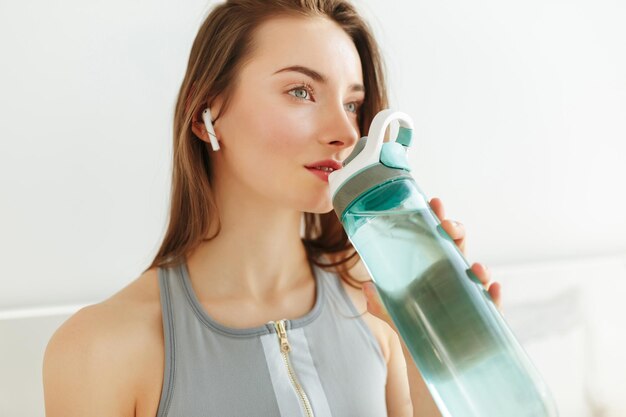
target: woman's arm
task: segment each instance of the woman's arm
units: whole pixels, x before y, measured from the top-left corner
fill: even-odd
[[[391,417],[442,417],[439,412],[416,365],[412,359],[393,322],[381,320],[385,330],[385,338],[388,352],[387,363],[386,397],[387,415]],[[377,313],[380,306],[373,306],[368,300],[368,314],[372,314],[380,319]],[[367,287],[366,294],[373,290]],[[369,298],[370,294],[365,296]]]
[[[388,413],[389,417],[401,416],[414,417],[442,417],[429,391],[421,374],[413,361],[409,352],[401,338],[396,333],[391,346],[392,355],[395,355],[395,359],[391,359],[390,362],[394,360],[398,362],[404,361],[403,365],[399,363],[394,367],[404,367],[405,371],[405,386],[408,379],[409,399],[412,405],[412,411],[407,413],[395,413],[396,404],[391,404],[392,408],[388,407]],[[393,397],[398,393],[389,392],[391,388],[395,385],[394,382],[388,380],[391,386],[388,383],[388,400],[391,396],[393,403]]]
[[[389,330],[389,348],[390,353],[387,368],[388,369],[386,390],[387,406],[388,417],[442,417],[437,408],[418,369],[415,365],[404,343],[395,330]]]
[[[45,352],[42,371],[46,417],[131,417],[135,415],[135,402],[133,387],[128,374],[132,374],[132,367],[128,364],[134,359],[125,353],[124,344],[130,335],[120,331],[120,326],[113,323],[104,306],[92,305],[82,309],[69,318],[54,334],[48,343]]]

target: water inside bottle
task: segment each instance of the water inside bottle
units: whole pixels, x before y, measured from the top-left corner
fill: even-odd
[[[467,272],[469,266],[457,246],[443,230],[430,209],[346,213],[344,220],[350,239],[361,256],[375,283],[382,301],[397,327],[442,413],[449,416],[512,417],[551,416],[557,414],[545,409],[543,385],[519,344],[511,342],[513,337],[488,294],[480,284],[471,280]]]

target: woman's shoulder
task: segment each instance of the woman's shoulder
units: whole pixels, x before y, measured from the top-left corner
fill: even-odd
[[[153,378],[145,373],[154,373],[157,380],[160,376],[158,368],[163,356],[161,316],[156,270],[148,270],[125,287],[104,301],[84,307],[68,318],[54,333],[48,343],[44,356],[44,385],[46,389],[46,408],[60,394],[77,390],[89,397],[91,393],[83,391],[92,390],[99,402],[112,401],[118,408],[115,415],[134,415],[137,400],[144,384]]]
[[[64,326],[73,327],[84,327],[90,329],[88,335],[96,340],[100,338],[111,338],[115,335],[126,337],[127,344],[122,341],[115,343],[121,348],[126,347],[130,348],[132,343],[143,340],[154,330],[160,329],[161,321],[161,313],[157,273],[155,268],[146,271],[110,297],[98,303],[86,306],[79,310],[64,323],[59,330]]]
[[[51,342],[61,339],[69,341],[75,341],[100,346],[108,344],[114,345],[116,349],[128,348],[132,343],[145,337],[147,331],[154,328],[154,320],[158,319],[156,324],[160,324],[160,306],[158,282],[156,269],[151,269],[146,271],[123,288],[108,298],[100,302],[83,307],[68,318],[56,331],[51,338]]]

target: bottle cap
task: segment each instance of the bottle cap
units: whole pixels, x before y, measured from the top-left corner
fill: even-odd
[[[360,138],[352,152],[342,163],[343,168],[333,172],[329,175],[329,191],[334,209],[340,219],[349,205],[361,195],[376,186],[397,177],[407,177],[412,178],[406,152],[412,141],[413,125],[412,119],[405,113],[389,109],[385,109],[376,114],[372,121],[367,136]],[[384,134],[389,124],[396,119],[400,125],[397,138],[384,143]]]

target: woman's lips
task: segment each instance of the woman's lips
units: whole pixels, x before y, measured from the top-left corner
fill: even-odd
[[[310,172],[315,175],[323,181],[328,182],[328,178],[329,174],[334,171],[327,171],[314,168],[305,168]]]

